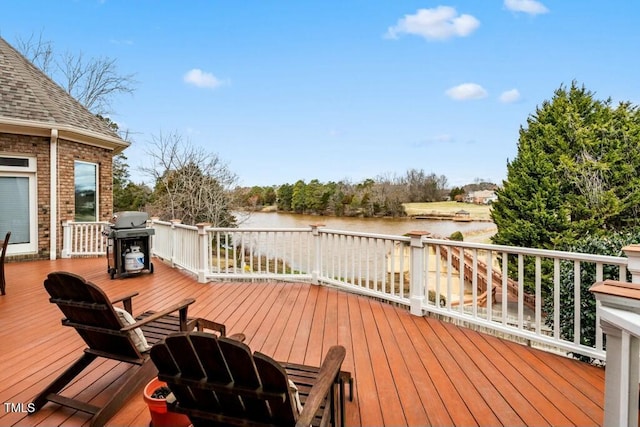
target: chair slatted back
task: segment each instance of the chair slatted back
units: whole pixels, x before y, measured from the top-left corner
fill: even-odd
[[[109,354],[115,359],[142,359],[142,356],[136,348],[128,332],[121,332],[122,325],[107,296],[99,287],[79,276],[68,272],[53,272],[48,275],[44,285],[51,298],[50,302],[55,303],[63,313],[65,317],[61,322],[66,326],[74,327],[91,351]]]
[[[256,352],[253,355],[246,344],[228,338],[218,338],[210,334],[198,332],[173,334],[152,348],[151,357],[159,371],[159,378],[167,383],[176,397],[176,411],[188,414],[195,425],[214,422],[219,424],[245,422],[249,425],[273,425],[286,426],[295,424],[297,417],[288,384],[286,372],[279,364],[267,356]]]

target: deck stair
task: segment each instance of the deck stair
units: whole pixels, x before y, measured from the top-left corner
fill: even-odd
[[[472,282],[474,277],[473,262],[473,256],[463,249],[455,247],[451,247],[451,267],[459,271],[463,268],[465,281]],[[488,284],[489,284],[487,263],[477,259],[477,277],[478,291],[482,293],[478,297],[478,301],[486,305]],[[502,294],[503,277],[501,272],[497,270],[492,270],[492,300],[496,301],[495,296]],[[507,277],[507,291],[508,301],[513,302],[518,300],[518,282]],[[535,296],[525,292],[523,296],[524,305],[531,309],[535,309]],[[440,245],[440,255],[443,260],[447,260],[450,246]],[[465,298],[463,304],[471,304],[473,301],[469,298]],[[460,259],[461,250],[465,261],[462,263]],[[452,305],[459,305],[458,301]]]

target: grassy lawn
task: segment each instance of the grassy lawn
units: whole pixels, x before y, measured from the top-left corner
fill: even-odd
[[[410,203],[405,203],[404,206],[408,216],[434,214],[446,214],[451,215],[460,210],[464,210],[470,213],[471,218],[479,220],[490,220],[491,205],[480,205],[468,203],[461,203],[453,201],[446,201],[444,202]]]

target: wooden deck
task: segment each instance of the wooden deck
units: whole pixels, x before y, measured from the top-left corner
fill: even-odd
[[[12,263],[6,264],[7,296],[0,296],[0,409],[0,425],[41,425],[46,426],[87,424],[88,415],[49,404],[32,417],[20,412],[19,404],[26,404],[54,377],[80,355],[84,346],[74,330],[60,326],[61,313],[50,303],[41,283],[48,272],[58,270],[74,271],[101,286],[111,298],[136,289],[141,294],[134,299],[134,314],[189,297],[197,298],[188,313],[225,323],[229,333],[246,333],[248,346],[284,361],[318,365],[329,347],[337,343],[346,347],[347,355],[343,369],[351,371],[355,378],[354,401],[347,404],[347,421],[350,426],[412,426],[481,425],[488,426],[601,425],[603,418],[604,370],[586,364],[428,318],[412,316],[406,311],[378,301],[329,288],[296,283],[221,283],[199,284],[189,276],[155,261],[155,273],[109,281],[106,262],[103,258]],[[68,387],[68,395],[82,395],[98,404],[126,374],[126,365],[104,362]],[[140,392],[108,424],[115,426],[146,426],[151,419]]]

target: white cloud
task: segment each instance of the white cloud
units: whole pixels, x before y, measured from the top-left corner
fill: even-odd
[[[548,13],[549,11],[541,2],[534,0],[504,0],[504,6],[511,11],[527,13],[533,15]]]
[[[469,35],[480,26],[480,21],[471,15],[465,14],[459,15],[455,8],[446,6],[439,6],[432,9],[419,9],[414,15],[405,15],[404,18],[399,19],[396,25],[387,29],[386,37],[395,39],[402,34],[410,34],[420,36],[430,40],[442,40],[451,38],[456,36],[463,37]]]
[[[184,74],[184,80],[186,83],[194,85],[198,87],[214,89],[224,84],[225,83],[210,73],[204,72],[199,69],[193,69]]]
[[[488,93],[483,87],[475,83],[465,83],[451,88],[446,91],[446,95],[455,100],[462,100],[481,99],[486,97]]]
[[[513,103],[518,101],[521,97],[520,92],[516,89],[515,88],[504,92],[500,95],[499,100],[504,103]]]

